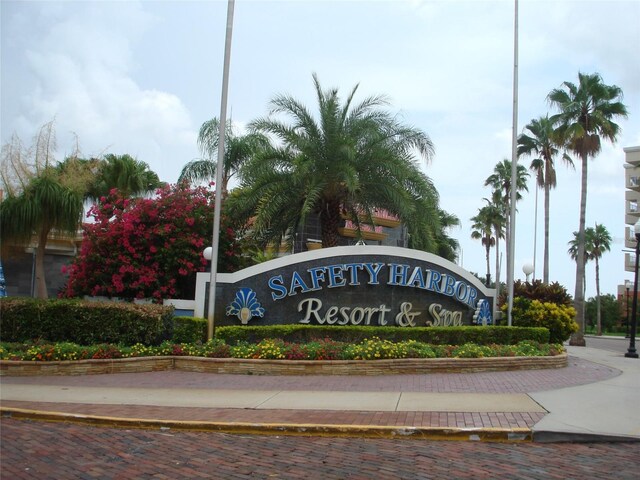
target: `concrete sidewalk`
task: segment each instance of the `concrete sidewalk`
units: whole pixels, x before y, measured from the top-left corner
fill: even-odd
[[[594,383],[541,392],[530,393],[531,398],[543,406],[549,413],[533,427],[534,437],[539,441],[620,439],[625,440],[640,440],[640,359],[627,358],[620,353],[586,347],[567,347],[568,353],[572,356],[581,358],[597,364],[620,370],[621,375]]]
[[[203,374],[175,371],[71,377],[0,377],[0,401],[4,415],[127,426],[201,429],[263,433],[354,435],[411,435],[431,438],[512,441],[534,440],[539,441],[640,440],[640,409],[637,404],[640,391],[640,361],[616,353],[590,348],[567,347],[570,356],[569,367],[555,370],[365,377],[308,376],[288,377]]]

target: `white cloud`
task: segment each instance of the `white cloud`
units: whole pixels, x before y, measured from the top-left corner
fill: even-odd
[[[176,163],[182,164],[192,158],[172,158],[167,155],[177,147],[183,150],[195,149],[195,133],[190,113],[180,99],[171,93],[142,88],[135,79],[135,38],[140,36],[154,19],[135,2],[122,2],[117,10],[99,2],[90,2],[56,16],[57,9],[45,4],[43,11],[30,10],[31,15],[49,16],[50,21],[29,40],[25,60],[25,68],[33,79],[34,87],[22,95],[21,129],[29,126],[33,133],[41,123],[55,117],[60,145],[69,147],[68,132],[76,132],[85,155],[98,155],[107,150],[116,153],[130,153],[147,162],[156,161],[153,167],[162,177],[176,172]],[[37,24],[44,21],[38,16]]]
[[[315,111],[311,72],[317,72],[324,87],[338,87],[343,96],[357,83],[361,83],[356,101],[372,94],[387,94],[404,121],[425,130],[435,143],[436,157],[426,170],[440,192],[443,207],[460,217],[464,227],[453,232],[463,244],[466,268],[484,274],[483,246],[470,239],[470,218],[490,193],[482,184],[497,162],[510,157],[513,59],[513,0],[440,1],[289,1],[236,2],[231,67],[229,112],[239,127],[266,113],[268,100],[278,93],[289,93]],[[73,142],[64,140],[70,131],[77,132],[84,154],[127,153],[149,163],[165,181],[175,181],[183,164],[198,155],[196,137],[200,123],[218,115],[226,2],[1,2],[2,142],[15,131],[27,142],[40,125],[56,116],[60,148],[71,149]],[[589,164],[588,223],[603,222],[614,236],[623,231],[623,147],[640,144],[640,64],[636,47],[640,42],[640,1],[520,0],[519,133],[529,120],[549,112],[546,95],[565,80],[576,81],[578,71],[601,73],[605,82],[618,84],[624,91],[630,119],[619,121],[623,133],[615,147],[605,143],[601,155]],[[574,172],[558,162],[558,188],[552,192],[552,277],[572,289],[574,265],[566,256],[566,243],[579,222],[580,164]],[[519,205],[516,254],[518,259],[531,258],[535,200],[532,189]],[[624,277],[622,260],[611,254],[602,260],[603,291],[611,292]],[[541,273],[542,205],[539,199],[537,276]],[[593,290],[593,281],[587,283],[589,296]]]

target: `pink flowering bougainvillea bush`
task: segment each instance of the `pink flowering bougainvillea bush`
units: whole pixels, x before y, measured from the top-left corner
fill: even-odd
[[[193,298],[194,272],[205,270],[207,262],[201,253],[211,240],[214,194],[205,187],[190,188],[185,185],[169,185],[158,190],[153,198],[141,198],[129,199],[121,196],[113,189],[108,197],[104,197],[87,213],[95,222],[83,224],[84,236],[80,252],[68,269],[69,278],[61,297],[73,297],[85,295],[115,297],[126,299],[152,298],[156,303],[165,298]],[[224,217],[221,232],[218,271],[231,272],[237,269],[238,257],[234,231],[227,226]]]

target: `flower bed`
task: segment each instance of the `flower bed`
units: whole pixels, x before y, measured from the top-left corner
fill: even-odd
[[[290,360],[370,360],[416,358],[464,358],[553,356],[564,352],[562,345],[537,343],[532,341],[522,341],[514,345],[478,345],[470,343],[459,345],[431,345],[411,340],[399,342],[393,342],[373,337],[357,343],[340,342],[328,339],[316,340],[305,343],[296,343],[286,342],[280,339],[265,339],[257,343],[239,342],[234,345],[229,345],[222,340],[216,339],[203,343],[178,343],[164,342],[157,346],[148,346],[140,344],[129,346],[106,344],[83,346],[72,343],[33,343],[29,344],[7,343],[0,343],[0,360],[37,361],[53,361],[126,358],[156,356],[183,356],[219,358]]]
[[[232,346],[218,340],[197,344],[174,344],[166,342],[158,346],[144,346],[139,344],[129,347],[110,345],[99,345],[87,347],[67,343],[55,344],[0,344],[0,374],[14,376],[41,375],[70,375],[141,372],[173,369],[198,372],[269,375],[329,374],[344,375],[418,374],[441,372],[462,372],[551,368],[560,368],[567,365],[567,356],[561,345],[538,344],[534,342],[521,342],[516,345],[502,345],[482,346],[471,344],[456,346],[428,345],[413,341],[395,343],[372,338],[357,344],[348,344],[327,340],[298,344],[269,339],[255,344],[243,343]]]

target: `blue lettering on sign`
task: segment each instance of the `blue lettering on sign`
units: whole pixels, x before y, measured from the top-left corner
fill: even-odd
[[[272,291],[271,295],[274,301],[284,298],[287,294],[287,290],[284,286],[284,281],[282,275],[279,275],[272,277],[268,280],[268,284]]]
[[[332,288],[344,286],[346,282],[343,276],[344,265],[333,265],[328,267],[329,283],[328,287]]]
[[[310,273],[311,277],[312,286],[311,291],[321,290],[320,282],[324,282],[325,280],[324,274],[325,270],[325,267],[317,267],[306,270]]]
[[[407,278],[409,266],[401,264],[389,263],[389,276],[388,285],[394,285],[407,286]]]
[[[455,278],[449,275],[446,274],[442,275],[441,291],[443,295],[449,296],[453,296],[454,292]]]
[[[368,284],[373,285],[379,285],[378,275],[382,268],[383,268],[384,264],[374,263],[367,263],[363,264],[365,268],[369,274],[370,278]]]
[[[306,284],[298,272],[294,272],[292,276],[291,282],[289,290],[289,296],[297,295],[296,289],[301,288],[301,293],[305,293],[311,290]]]
[[[360,274],[364,272],[368,278],[366,284],[371,285],[380,285],[380,274],[386,266],[388,270],[387,285],[421,289],[448,296],[472,308],[476,308],[476,304],[478,300],[478,291],[465,281],[457,280],[453,275],[430,269],[424,269],[418,266],[412,267],[408,264],[363,262],[359,263],[337,264],[309,268],[301,274],[295,270],[292,274],[287,286],[287,282],[282,275],[276,275],[268,279],[268,285],[271,290],[272,300],[277,301],[289,296],[322,290],[325,285],[329,288],[337,288],[347,286],[357,286],[361,284]],[[338,310],[330,310],[326,318],[327,323],[334,323],[343,324],[345,312]],[[308,304],[309,310],[307,317],[315,315],[316,305]],[[359,311],[355,310],[355,316],[350,318],[349,322],[359,321]],[[349,314],[354,316],[354,311]]]
[[[440,286],[439,288],[439,283],[443,275],[439,272],[434,270],[428,270],[429,274],[429,278],[427,290],[433,291],[437,293],[441,293]]]
[[[352,263],[343,265],[344,269],[349,272],[350,278],[349,285],[353,286],[360,285],[358,281],[358,271],[362,271],[363,267],[363,263]]]
[[[408,281],[407,282],[407,286],[418,287],[416,288],[426,289],[425,279],[421,267],[415,267]]]

